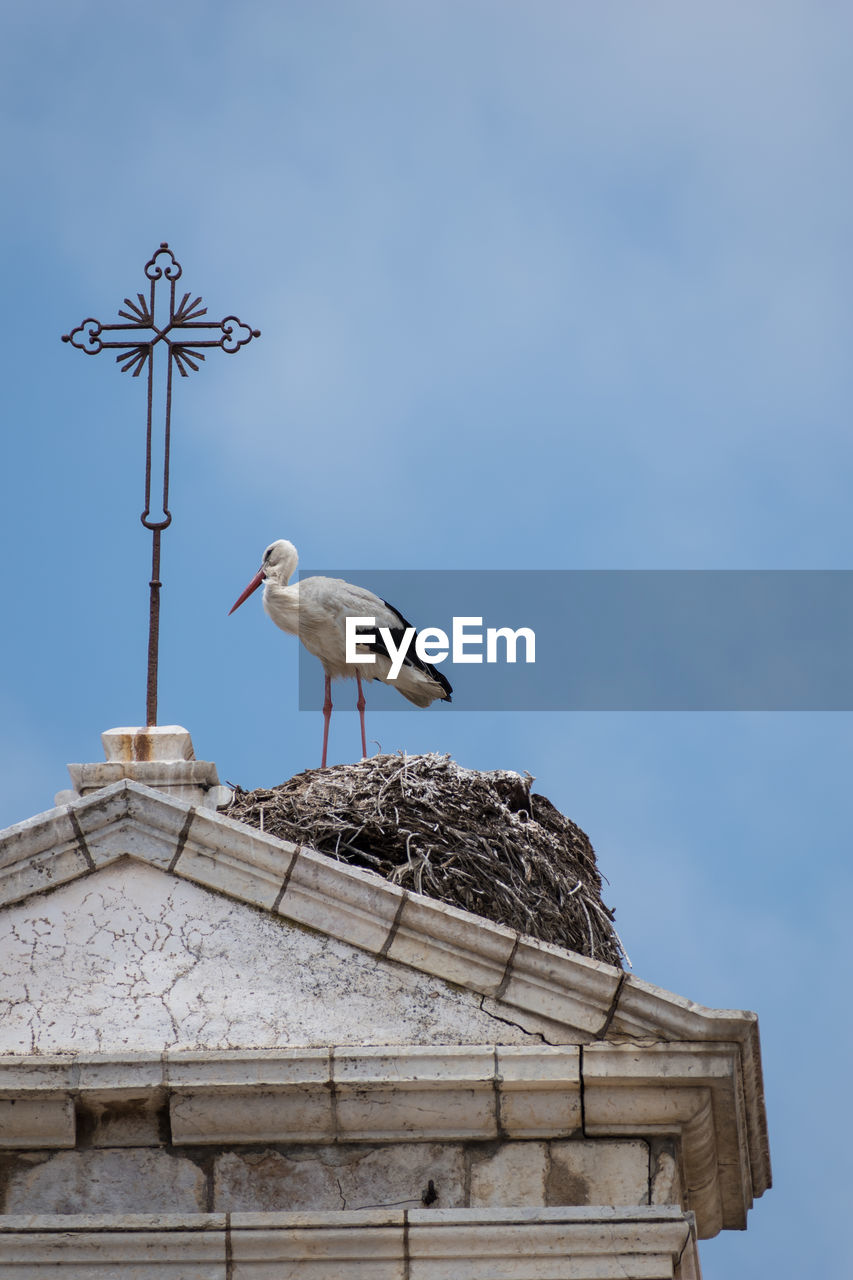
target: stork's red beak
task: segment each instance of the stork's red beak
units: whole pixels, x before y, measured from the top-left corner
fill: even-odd
[[[229,611],[229,616],[261,585],[265,577],[264,571],[262,568],[253,578],[243,592]]]

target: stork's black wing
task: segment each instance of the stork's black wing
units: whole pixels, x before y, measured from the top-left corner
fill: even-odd
[[[421,660],[415,651],[414,641],[417,637],[418,631],[408,649],[403,665],[423,671],[439,684],[446,694],[446,701],[451,702],[452,686],[443,673],[434,666]],[[397,620],[397,624],[386,628],[389,632],[397,649],[402,642],[406,630],[413,627],[393,605],[385,600],[381,601]],[[359,636],[359,646],[376,653],[383,654],[392,660],[392,656],[377,626],[374,641],[369,641]]]

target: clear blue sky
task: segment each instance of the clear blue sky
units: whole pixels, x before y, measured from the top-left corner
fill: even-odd
[[[838,3],[636,4],[477,0],[105,4],[33,0],[2,15],[4,351],[2,824],[42,811],[66,783],[65,762],[99,759],[101,730],[143,720],[149,538],[140,527],[144,390],[104,354],[90,360],[58,339],[88,314],[110,320],[158,242],[168,239],[213,316],[236,313],[264,334],[234,358],[217,354],[175,393],[172,527],[164,537],[161,720],[189,727],[198,753],[243,786],[270,785],[319,760],[320,716],[297,710],[297,647],[263,616],[258,596],[231,619],[226,613],[272,538],[291,537],[307,565],[386,568],[850,568],[852,10]],[[373,713],[367,731],[387,750],[448,751],[467,766],[521,768],[591,835],[637,974],[704,1004],[759,1011],[776,1186],[753,1209],[748,1232],[703,1245],[705,1280],[848,1275],[850,1029],[842,997],[848,970],[851,717],[845,714],[450,714]],[[331,760],[352,758],[359,744],[356,716],[342,711],[332,725]]]

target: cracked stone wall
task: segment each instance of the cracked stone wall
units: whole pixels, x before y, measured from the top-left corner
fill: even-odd
[[[480,996],[320,935],[137,862],[123,862],[11,908],[0,914],[0,1053],[109,1052],[125,1048],[142,1051],[320,1046],[328,1043],[330,1024],[337,1044],[403,1044],[538,1043],[539,1037],[485,1012]]]
[[[572,1139],[548,1142],[528,1141],[461,1143],[336,1144],[223,1148],[178,1148],[170,1146],[82,1147],[67,1151],[16,1152],[0,1155],[0,1213],[60,1213],[298,1211],[434,1206],[438,1208],[592,1205],[642,1205],[680,1202],[672,1146],[638,1140]]]

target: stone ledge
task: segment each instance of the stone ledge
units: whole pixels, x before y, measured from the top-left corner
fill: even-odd
[[[405,1047],[393,1050],[372,1047],[212,1053],[171,1053],[112,1059],[89,1055],[73,1058],[56,1055],[50,1060],[0,1057],[0,1094],[52,1105],[56,1094],[102,1100],[130,1097],[143,1101],[156,1093],[169,1098],[173,1141],[180,1144],[347,1141],[377,1142],[410,1139],[416,1130],[418,1141],[548,1137],[568,1137],[579,1131],[581,1121],[578,1049],[574,1047],[486,1046]],[[36,1141],[12,1143],[18,1147],[54,1145]]]
[[[698,1256],[690,1217],[677,1210],[632,1209],[628,1210],[595,1207],[578,1209],[437,1211],[413,1210],[408,1213],[411,1280],[487,1280],[511,1276],[515,1280],[613,1280],[655,1280],[677,1276],[679,1280],[699,1280]]]
[[[173,1140],[180,1143],[356,1141],[368,1142],[494,1139],[500,1137],[569,1136],[581,1126],[577,1049],[543,1049],[518,1046],[521,1052],[506,1056],[493,1046],[451,1046],[432,1048],[344,1048],[250,1059],[245,1065],[233,1060],[226,1070],[191,1057],[166,1069],[170,1087]]]
[[[715,1236],[721,1228],[745,1229],[748,1211],[756,1194],[749,1159],[748,1128],[743,1110],[740,1083],[740,1046],[662,1043],[641,1045],[600,1043],[583,1048],[582,1075],[584,1090],[585,1134],[591,1136],[679,1137],[681,1146],[687,1204],[696,1214],[700,1239]]]
[[[95,1275],[126,1280],[225,1280],[230,1280],[227,1270],[227,1235],[224,1215],[194,1214],[182,1219],[177,1215],[136,1215],[132,1217],[53,1215],[0,1218],[0,1256],[3,1260],[3,1280],[41,1280],[58,1275],[65,1280],[90,1280]]]
[[[162,1055],[163,1079],[174,1090],[187,1088],[215,1090],[250,1088],[254,1086],[305,1085],[328,1085],[331,1079],[331,1048],[274,1049],[218,1052],[171,1051]]]
[[[32,818],[8,828],[0,838],[0,905],[15,902],[48,890],[88,873],[92,866],[84,852],[66,806]]]
[[[619,994],[608,1034],[610,1040],[643,1038],[654,1025],[662,1029],[657,1038],[675,1041],[719,1041],[739,1048],[741,1106],[747,1141],[746,1147],[755,1195],[760,1196],[771,1184],[771,1168],[764,1099],[764,1090],[757,1016],[752,1012],[737,1010],[710,1010],[646,982],[635,975],[628,975]],[[707,1034],[712,1024],[715,1035]]]
[[[173,1143],[178,1145],[505,1140],[570,1138],[581,1133],[581,1088],[583,1092],[583,1135],[588,1138],[679,1139],[688,1207],[696,1212],[700,1237],[714,1236],[722,1227],[743,1228],[754,1194],[741,1089],[739,1045],[673,1044],[599,1044],[582,1046],[438,1046],[390,1050],[376,1047],[163,1055],[113,1061],[90,1055],[77,1059],[0,1059],[0,1094],[39,1104],[42,1099],[54,1120],[29,1118],[36,1140],[6,1143],[22,1148],[73,1144],[38,1139],[38,1126],[58,1123],[56,1105],[69,1106],[73,1096],[94,1100],[125,1094],[141,1100],[156,1094],[169,1099]]]
[[[583,1033],[583,1039],[593,1038],[601,1032],[608,1021],[610,1010],[623,978],[622,972],[610,965],[571,953],[553,945],[527,937],[521,937],[509,969],[506,985],[500,997],[503,1003],[536,1013],[553,1022],[572,1027]]]
[[[70,1279],[91,1275],[91,1268],[115,1266],[133,1280],[184,1280],[189,1273],[197,1280],[279,1280],[296,1273],[320,1280],[504,1280],[551,1280],[558,1275],[564,1280],[698,1280],[699,1272],[691,1217],[671,1208],[602,1209],[350,1211],[305,1214],[253,1213],[168,1215],[34,1215],[0,1218],[0,1248],[9,1280],[34,1280],[59,1266]]]

